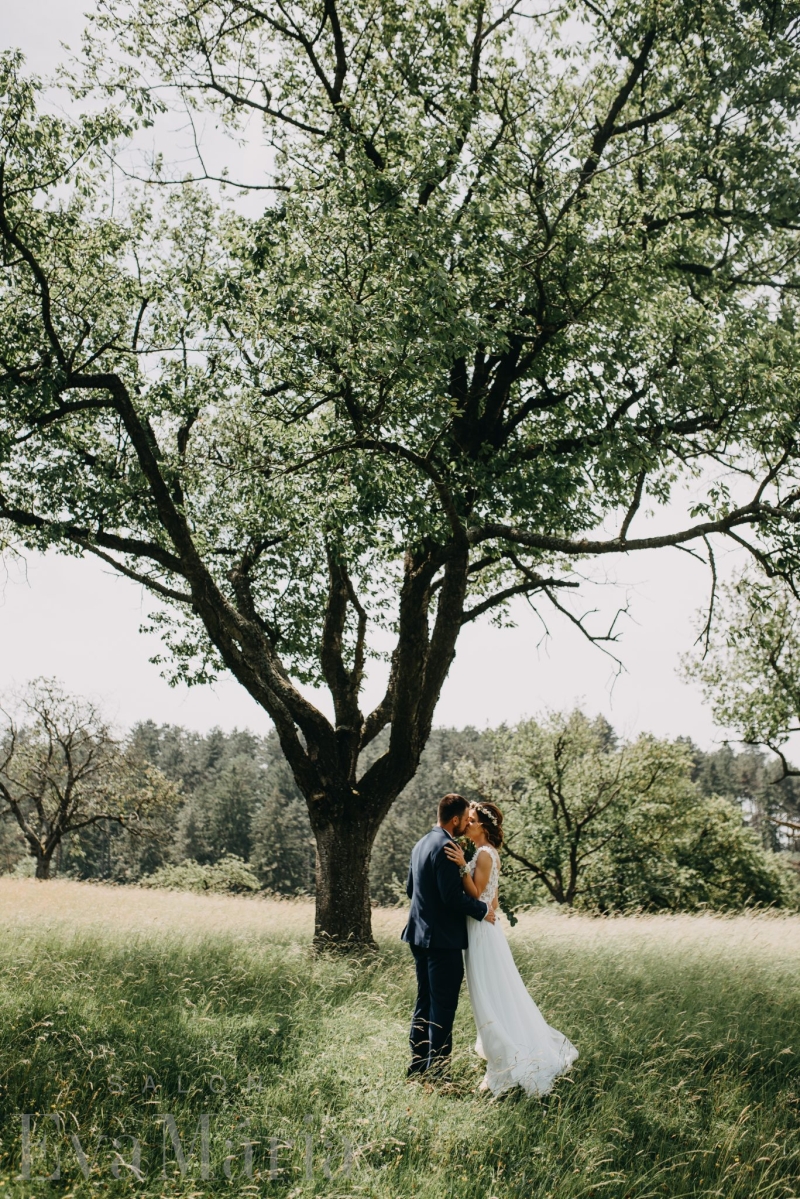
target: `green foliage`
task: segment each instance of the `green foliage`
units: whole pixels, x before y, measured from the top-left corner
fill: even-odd
[[[789,829],[792,823],[800,824],[800,778],[794,775],[783,778],[777,763],[760,748],[746,747],[737,752],[727,743],[715,751],[703,753],[694,746],[692,750],[694,762],[693,778],[703,796],[720,795],[741,808],[748,825],[758,833],[765,848],[780,851],[793,848],[793,838]]]
[[[132,744],[168,777],[180,783],[184,803],[159,842],[160,857],[129,873],[123,838],[111,831],[111,849],[100,842],[85,845],[81,865],[72,854],[63,864],[79,877],[103,877],[130,882],[166,863],[189,857],[201,863],[214,863],[226,849],[246,859],[266,890],[286,896],[315,893],[315,856],[313,836],[305,803],[273,733],[262,739],[239,730],[227,735],[216,729],[204,737],[179,727],[143,722],[131,732]],[[435,823],[438,798],[456,787],[456,764],[463,760],[480,760],[485,735],[469,729],[433,729],[414,780],[404,789],[378,834],[371,857],[370,880],[373,901],[383,904],[396,902],[400,883],[403,898],[410,846]],[[381,734],[366,757],[365,768],[384,751],[386,736]]]
[[[683,803],[679,792],[667,809],[648,802],[638,805],[619,834],[588,868],[577,906],[602,912],[637,910],[695,911],[706,908],[723,912],[757,906],[797,909],[800,904],[800,880],[785,856],[765,849],[755,831],[743,826],[741,809],[720,796],[702,797],[688,791]]]
[[[778,754],[785,769],[790,769],[783,750],[792,733],[800,731],[800,608],[796,595],[785,579],[773,578],[768,581],[746,572],[724,590],[726,617],[723,627],[712,637],[706,655],[685,662],[686,674],[701,681],[718,725],[735,731],[746,743],[767,745]]]
[[[0,815],[0,874],[10,873],[17,864],[27,858],[27,849],[25,840],[10,810],[4,808]]]
[[[315,852],[313,836],[305,803],[273,734],[267,740],[271,756],[264,780],[264,798],[253,818],[251,863],[263,886],[274,893],[286,895],[314,894],[315,885]]]
[[[201,684],[228,668],[274,721],[317,835],[336,848],[319,859],[328,874],[341,864],[332,827],[350,825],[364,850],[350,889],[319,888],[325,934],[369,942],[367,852],[380,823],[417,768],[463,625],[486,615],[504,622],[517,595],[583,623],[568,598],[587,576],[581,559],[732,538],[791,580],[797,577],[800,164],[800,29],[797,4],[626,0],[612,10],[573,0],[536,10],[470,0],[291,0],[279,12],[238,0],[104,0],[94,18],[67,104],[50,105],[13,52],[0,59],[0,517],[24,547],[96,554],[158,597],[149,621],[165,641],[157,660],[171,679]],[[256,215],[223,203],[205,168],[172,180],[157,150],[150,184],[121,183],[133,133],[176,104],[194,129],[209,115],[242,140],[264,202]],[[641,518],[691,486],[690,516],[651,537]],[[378,655],[392,663],[386,693],[371,714],[360,710],[365,670]],[[188,841],[207,857],[218,824],[210,811],[187,826]],[[303,683],[328,687],[334,720],[309,702]],[[383,757],[362,773],[376,734],[391,727]]]
[[[287,921],[280,903],[256,927],[208,930],[205,900],[182,897],[178,914],[159,907],[159,923],[136,928],[136,918],[88,930],[73,925],[75,911],[29,916],[22,901],[0,944],[0,1120],[4,1129],[0,1175],[10,1199],[26,1199],[34,1183],[20,1179],[20,1112],[33,1113],[32,1176],[51,1170],[39,1148],[46,1112],[68,1110],[70,1123],[54,1139],[60,1151],[61,1186],[78,1199],[108,1192],[154,1199],[267,1191],[281,1199],[313,1195],[471,1199],[492,1195],[507,1199],[645,1196],[750,1199],[797,1199],[800,1168],[796,1036],[800,1013],[800,958],[796,918],[666,918],[593,921],[543,912],[514,931],[510,940],[523,977],[546,1018],[575,1042],[581,1055],[572,1072],[545,1101],[517,1097],[494,1104],[476,1092],[482,1069],[471,1048],[476,1031],[463,993],[454,1033],[456,1092],[448,1095],[406,1083],[407,1037],[414,992],[412,957],[397,938],[398,921],[380,934],[380,951],[371,962],[343,961],[309,953],[310,904],[300,926]],[[188,1161],[183,1177],[167,1142],[166,1178],[161,1179],[163,1130],[154,1118],[158,1112],[174,1113]],[[112,1178],[113,1137],[141,1137],[143,1179],[124,1169]],[[210,1178],[200,1178],[199,1141],[188,1151],[202,1113],[210,1117]],[[254,1142],[252,1180],[243,1173],[246,1119]],[[269,1180],[271,1137],[280,1145],[278,1178]],[[85,1150],[90,1177],[82,1175],[72,1136]],[[312,1139],[312,1179],[306,1179],[306,1136]],[[345,1137],[352,1147],[351,1176],[344,1174]],[[120,1157],[130,1163],[131,1141],[121,1138]]]
[[[201,862],[217,860],[227,852],[248,860],[252,849],[251,825],[255,811],[264,800],[264,764],[248,754],[226,756],[226,760],[215,769],[212,775],[200,784],[182,811],[177,834],[178,852],[183,852]]]
[[[190,559],[238,612],[251,604],[282,663],[302,682],[329,683],[318,652],[328,599],[329,551],[346,561],[371,626],[393,625],[404,553],[424,545],[448,546],[455,524],[471,533],[476,569],[465,577],[476,605],[492,597],[502,613],[507,589],[543,591],[526,570],[570,581],[566,561],[592,551],[584,536],[640,499],[661,504],[701,458],[794,471],[791,432],[796,418],[797,37],[793,6],[625,3],[606,20],[591,6],[566,3],[519,24],[501,7],[443,0],[373,6],[345,0],[320,15],[311,0],[294,3],[288,25],[236,0],[213,0],[198,11],[183,0],[112,0],[94,16],[76,114],[105,96],[114,104],[94,114],[57,119],[39,112],[38,85],[24,77],[18,55],[3,59],[4,271],[0,311],[3,511],[27,546],[101,550],[175,606],[154,616],[166,639],[165,668],[186,681],[204,681],[220,668],[221,634],[185,589]],[[260,117],[274,194],[254,220],[215,209],[211,191],[185,181],[160,204],[146,191],[112,199],[106,157],[135,126],[148,123],[172,95],[241,131],[245,112]],[[777,500],[771,512],[752,511],[764,540],[791,559],[794,531]],[[696,517],[727,520],[736,497],[716,478],[696,501]],[[348,612],[342,643],[353,654],[358,623],[355,606]],[[246,564],[247,601],[229,566],[233,554]],[[113,376],[132,398],[130,409],[106,390]],[[150,442],[161,484],[146,472],[144,442]],[[192,555],[174,541],[183,517]]]
[[[128,738],[133,751],[152,764],[154,768],[180,788],[180,805],[152,816],[153,834],[149,839],[132,839],[123,829],[86,830],[69,838],[58,868],[78,878],[104,878],[120,882],[134,882],[164,866],[190,858],[202,864],[213,864],[227,852],[248,860],[252,851],[251,826],[253,815],[264,797],[264,777],[267,759],[262,740],[249,732],[222,733],[218,728],[203,736],[175,726],[158,726],[152,720],[135,725]]]
[[[224,853],[214,864],[202,864],[191,859],[186,859],[180,863],[163,866],[152,874],[139,880],[139,886],[184,891],[224,893],[249,892],[260,890],[259,880],[244,860],[234,854]]]
[[[799,881],[783,857],[765,849],[757,832],[744,826],[741,804],[702,791],[692,779],[696,766],[689,743],[661,741],[644,734],[631,744],[618,744],[607,722],[577,712],[548,714],[541,722],[529,721],[495,735],[493,759],[477,770],[469,769],[463,774],[482,794],[499,804],[505,815],[504,905],[509,912],[521,904],[549,900],[594,911],[736,909],[749,905],[797,906],[800,901]]]
[[[608,723],[574,714],[555,718],[549,729],[532,721],[515,730],[434,729],[413,782],[403,791],[376,838],[369,869],[373,903],[403,905],[410,846],[435,823],[438,798],[454,788],[469,795],[492,794],[506,810],[510,849],[560,864],[563,885],[568,872],[569,830],[555,828],[544,803],[554,727],[562,732],[561,775],[570,814],[580,820],[612,777],[618,792],[609,808],[588,822],[580,843],[583,857],[573,902],[576,907],[603,912],[644,908],[651,910],[735,909],[752,904],[794,906],[798,894],[775,813],[796,810],[793,779],[776,786],[764,756],[751,749],[736,755],[729,746],[707,754],[683,739],[671,744],[644,737],[633,747],[622,747]],[[145,722],[133,729],[129,744],[181,788],[180,805],[163,808],[149,838],[134,837],[113,825],[68,835],[56,863],[57,874],[133,883],[191,858],[193,878],[241,846],[239,854],[265,891],[285,895],[314,895],[315,849],[307,809],[273,733],[262,739],[246,732],[196,734],[179,727]],[[521,863],[506,855],[500,902],[512,921],[519,906],[554,898]],[[24,851],[9,826],[6,873]],[[371,750],[376,758],[383,752],[383,734]],[[659,776],[647,788],[643,771]],[[539,781],[532,790],[530,767]]]

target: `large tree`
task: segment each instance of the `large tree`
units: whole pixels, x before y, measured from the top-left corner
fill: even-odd
[[[799,5],[750,0],[574,0],[550,7],[478,0],[105,0],[87,44],[87,72],[70,121],[41,105],[13,56],[1,75],[0,514],[26,545],[95,554],[163,599],[160,622],[178,675],[199,680],[226,667],[269,714],[308,808],[317,846],[317,940],[371,942],[368,855],[379,825],[419,762],[462,627],[522,596],[580,618],[570,599],[578,561],[651,549],[697,546],[710,556],[714,537],[748,541],[757,555],[797,562],[797,300]],[[209,108],[261,156],[260,174],[235,181],[263,188],[258,217],[214,206],[212,185],[154,166],[153,183],[124,199],[113,163],[128,132],[157,117],[166,96],[195,114]],[[393,636],[383,699],[365,712],[361,686],[380,625]],[[693,511],[656,532],[636,521],[688,479],[696,485]],[[387,749],[359,775],[360,754],[387,727]],[[308,682],[329,689],[332,720],[309,697]]]

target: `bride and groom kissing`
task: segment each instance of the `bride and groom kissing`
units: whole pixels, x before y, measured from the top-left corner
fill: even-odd
[[[413,846],[406,890],[411,902],[408,921],[401,935],[409,945],[416,965],[417,997],[410,1032],[411,1061],[407,1076],[449,1084],[453,1026],[462,980],[466,979],[477,1032],[475,1051],[487,1064],[480,1088],[496,1097],[517,1086],[530,1095],[544,1095],[557,1076],[568,1071],[579,1052],[564,1035],[549,1026],[525,987],[496,914],[501,863],[498,850],[503,844],[502,811],[491,802],[470,803],[462,796],[451,793],[439,800],[437,825]],[[477,850],[468,863],[455,838],[468,837]]]

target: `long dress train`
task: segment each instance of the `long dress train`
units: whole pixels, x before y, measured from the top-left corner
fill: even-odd
[[[501,924],[469,919],[468,924],[468,948],[463,951],[467,984],[477,1030],[475,1050],[487,1063],[481,1089],[488,1089],[496,1096],[519,1084],[530,1095],[543,1095],[549,1091],[555,1078],[569,1070],[578,1055],[578,1050],[564,1035],[548,1025],[526,988],[516,966]],[[493,857],[489,881],[480,898],[490,904],[497,893],[499,874],[499,855],[494,847],[486,845],[480,847],[469,863],[471,875],[481,853],[488,852]]]

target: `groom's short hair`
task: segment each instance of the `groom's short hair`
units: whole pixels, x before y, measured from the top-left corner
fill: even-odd
[[[460,816],[469,805],[468,800],[460,794],[454,793],[448,793],[439,801],[438,808],[438,820],[440,824],[445,825],[449,823],[455,816]]]

